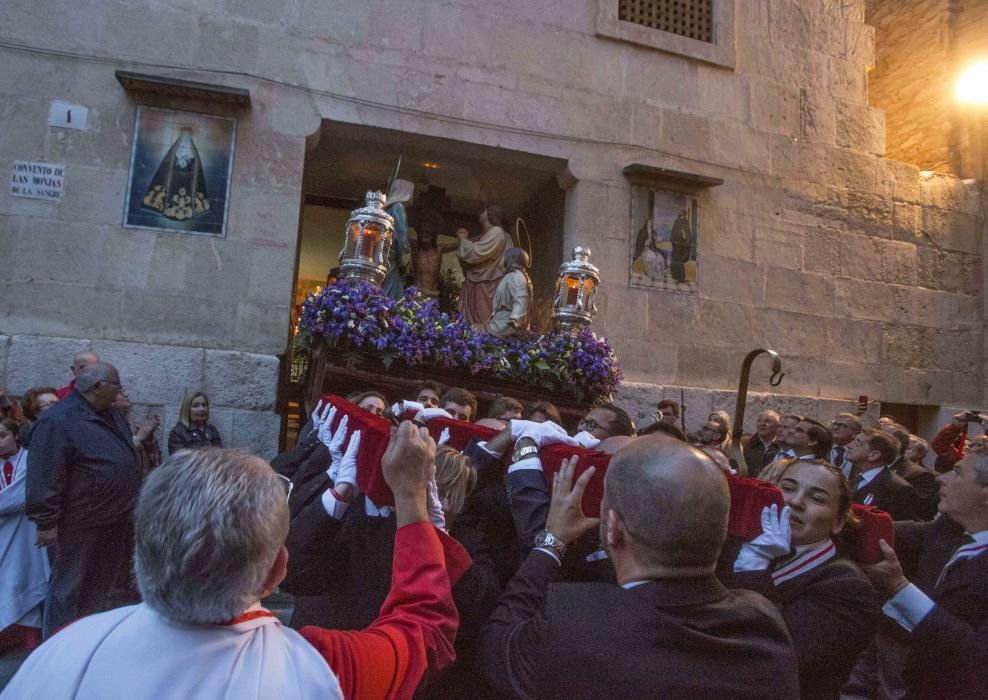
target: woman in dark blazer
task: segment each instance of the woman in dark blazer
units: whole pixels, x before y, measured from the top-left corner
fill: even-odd
[[[793,460],[777,480],[789,510],[788,523],[778,522],[778,531],[791,532],[790,555],[768,560],[760,567],[756,545],[762,536],[743,546],[734,566],[733,586],[755,590],[778,605],[792,636],[797,654],[802,699],[837,699],[858,657],[874,636],[879,614],[878,597],[868,580],[855,564],[839,555],[837,539],[845,527],[854,526],[851,510],[851,491],[847,480],[840,470],[824,460]]]
[[[179,421],[170,432],[168,439],[168,453],[173,454],[180,449],[194,449],[213,446],[222,448],[222,441],[219,433],[215,426],[209,424],[209,399],[203,392],[196,392],[186,396],[181,406]]]

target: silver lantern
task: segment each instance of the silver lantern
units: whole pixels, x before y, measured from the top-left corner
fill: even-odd
[[[341,278],[361,279],[376,285],[381,285],[388,268],[388,258],[394,235],[394,226],[393,217],[385,211],[386,197],[381,191],[368,191],[365,198],[365,206],[352,211],[347,224],[345,245],[340,257]]]
[[[591,324],[597,309],[594,301],[600,281],[598,268],[589,262],[591,249],[578,245],[573,251],[573,259],[565,262],[560,266],[557,276],[555,294],[553,305],[553,317],[564,330],[575,330]]]

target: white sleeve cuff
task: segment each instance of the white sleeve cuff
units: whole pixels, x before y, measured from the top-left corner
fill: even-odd
[[[909,584],[893,596],[882,608],[882,612],[905,629],[910,632],[926,617],[935,606],[934,602],[913,584]]]
[[[332,518],[340,520],[346,512],[349,504],[336,498],[331,487],[322,493],[321,498],[323,506],[327,514]]]
[[[536,456],[526,458],[513,463],[509,466],[508,471],[509,474],[517,471],[530,470],[542,472],[543,470],[543,466],[540,458],[536,454]]]
[[[549,556],[554,559],[557,564],[561,565],[561,561],[557,554],[550,549],[546,548],[539,547],[534,550],[535,551],[543,553]]]
[[[479,441],[476,445],[492,456],[500,460],[503,455],[498,453],[491,450],[487,447],[486,441]]]

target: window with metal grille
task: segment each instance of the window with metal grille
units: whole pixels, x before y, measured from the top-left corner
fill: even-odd
[[[713,42],[713,0],[618,0],[618,19],[709,43]]]

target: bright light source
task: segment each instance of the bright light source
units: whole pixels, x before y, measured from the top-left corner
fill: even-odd
[[[988,105],[988,60],[973,64],[960,77],[956,86],[956,94],[959,101],[972,104]]]

